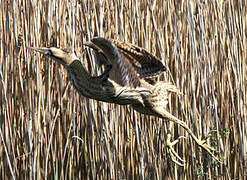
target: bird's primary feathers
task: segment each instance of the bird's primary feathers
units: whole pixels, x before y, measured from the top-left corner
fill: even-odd
[[[127,85],[132,87],[136,87],[141,86],[140,81],[142,78],[146,81],[151,82],[150,80],[161,74],[161,73],[165,71],[165,68],[161,61],[156,57],[142,48],[129,44],[115,40],[108,40],[103,38],[97,37],[84,44],[94,49],[96,56],[96,60],[102,64],[112,64],[113,69],[110,73],[110,78],[117,82],[121,85]]]

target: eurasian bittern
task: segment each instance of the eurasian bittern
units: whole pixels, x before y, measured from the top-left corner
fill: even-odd
[[[84,45],[94,49],[97,62],[106,65],[105,71],[99,76],[91,76],[84,67],[79,59],[75,55],[74,53],[71,54],[57,48],[29,48],[49,56],[59,63],[63,65],[68,72],[71,81],[76,90],[82,95],[86,97],[100,101],[122,105],[130,105],[137,111],[144,114],[157,116],[179,124],[188,132],[198,145],[209,153],[213,157],[218,160],[213,153],[214,149],[207,145],[205,140],[201,140],[195,136],[186,123],[180,120],[168,112],[165,108],[168,103],[168,94],[171,92],[178,94],[180,93],[176,87],[170,83],[162,81],[157,81],[156,77],[165,71],[165,67],[159,59],[140,47],[113,40],[105,40],[107,39],[97,37],[86,43]],[[170,142],[171,135],[168,131],[167,140],[167,149],[173,161],[179,165],[183,165],[175,159],[178,158],[182,163],[183,161],[172,147],[179,141]]]

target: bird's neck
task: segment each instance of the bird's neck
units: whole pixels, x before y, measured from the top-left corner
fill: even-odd
[[[73,60],[69,65],[67,68],[68,72],[69,71],[73,74],[77,76],[82,78],[82,76],[84,80],[88,80],[91,79],[91,76],[85,68],[80,61],[81,60],[75,59],[77,60]]]

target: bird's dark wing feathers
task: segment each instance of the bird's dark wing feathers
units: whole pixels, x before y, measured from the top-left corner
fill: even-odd
[[[140,78],[150,78],[160,74],[161,73],[165,71],[165,68],[161,61],[156,57],[145,50],[145,49],[138,47],[137,46],[114,40],[112,40],[113,43],[117,48],[120,53],[124,55],[124,57],[128,59],[132,64],[135,68]]]
[[[98,37],[92,39],[91,42],[84,44],[88,46],[95,50],[96,60],[100,65],[105,64],[103,65],[112,64],[112,69],[109,73],[109,78],[121,85],[127,85],[132,87],[136,87],[140,86],[140,79],[144,79],[148,82],[152,84],[152,79],[153,79],[165,71],[165,67],[159,59],[148,52],[144,49],[133,45],[118,41],[114,40],[107,40],[103,38]]]
[[[132,87],[136,87],[140,86],[140,82],[136,71],[132,64],[128,61],[124,60],[124,57],[119,53],[117,49],[112,43],[112,42],[107,40],[103,38],[95,38],[90,41],[91,42],[86,42],[84,45],[88,46],[94,50],[95,58],[96,62],[101,66],[102,65],[112,65],[112,69],[109,73],[109,78],[114,81],[120,85],[125,86],[127,85]]]

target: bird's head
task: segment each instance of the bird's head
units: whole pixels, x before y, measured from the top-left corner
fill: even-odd
[[[74,60],[78,60],[78,59],[75,54],[76,53],[69,53],[65,51],[58,48],[52,47],[48,48],[44,47],[39,48],[33,47],[27,47],[30,49],[43,54],[50,57],[56,61],[57,62],[61,64],[66,67],[68,67]]]

